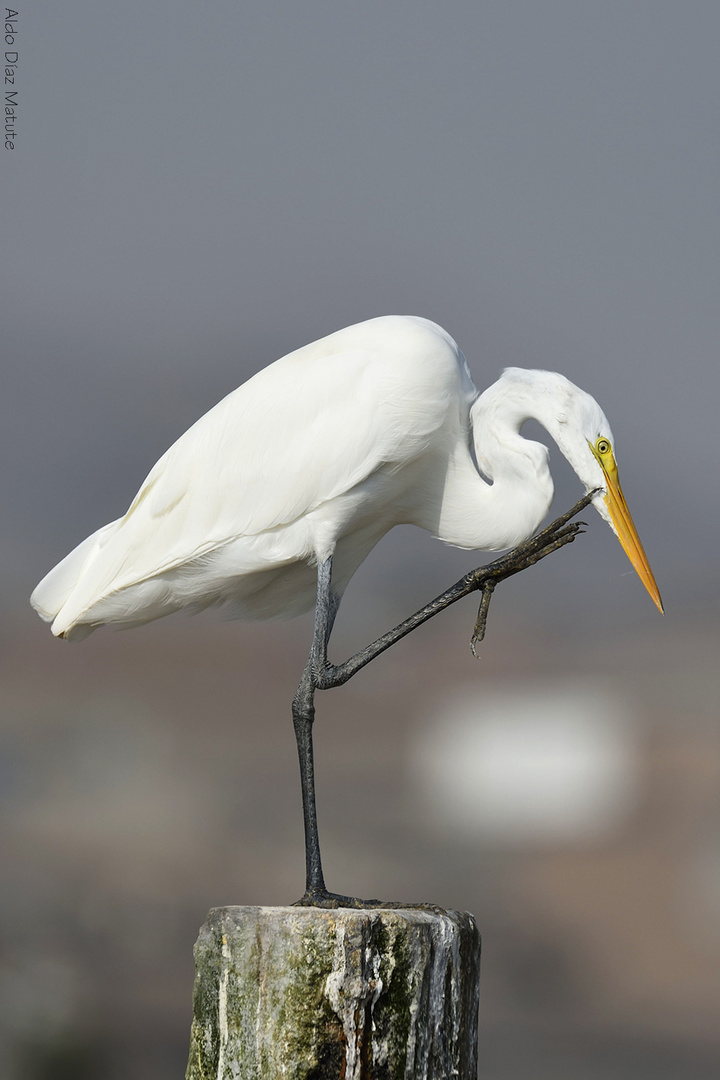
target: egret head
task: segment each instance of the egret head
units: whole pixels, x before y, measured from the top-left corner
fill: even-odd
[[[614,440],[608,421],[594,398],[565,379],[564,410],[556,419],[554,435],[559,446],[589,491],[596,490],[592,502],[597,511],[611,527],[658,609],[663,613],[663,606],[656,582],[621,489],[614,452]]]
[[[621,488],[611,438],[601,435],[589,446],[602,472],[603,482],[601,490],[593,499],[593,504],[601,515],[608,521],[616,534],[623,548],[660,612],[664,611],[660,594],[647,558],[630,513]]]

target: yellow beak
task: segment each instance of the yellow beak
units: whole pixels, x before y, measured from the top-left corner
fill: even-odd
[[[603,470],[607,481],[607,490],[604,499],[621,545],[660,612],[665,614],[660,594],[647,558],[621,489],[614,457],[611,451],[601,457],[594,449],[595,455]]]

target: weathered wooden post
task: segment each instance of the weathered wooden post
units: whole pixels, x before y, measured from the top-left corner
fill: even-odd
[[[185,1080],[452,1080],[476,1080],[480,942],[475,922],[470,914],[436,909],[324,909],[297,907],[228,907],[211,910],[195,948],[196,974],[190,1056]]]

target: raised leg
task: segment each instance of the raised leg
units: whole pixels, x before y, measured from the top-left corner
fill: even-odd
[[[472,592],[481,591],[483,595],[473,637],[472,644],[482,639],[491,595],[498,583],[528,568],[571,542],[583,531],[584,522],[571,522],[571,518],[589,504],[595,492],[591,491],[566,512],[539,533],[488,565],[471,571],[447,590],[408,618],[339,665],[332,665],[326,662],[322,670],[316,673],[316,689],[329,689],[346,682],[363,667],[415,629]]]

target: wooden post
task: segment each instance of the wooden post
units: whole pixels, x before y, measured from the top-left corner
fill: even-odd
[[[480,939],[470,914],[436,909],[326,909],[291,907],[228,907],[211,910],[195,948],[196,974],[190,1056],[185,1080],[465,1080],[476,1080]]]

